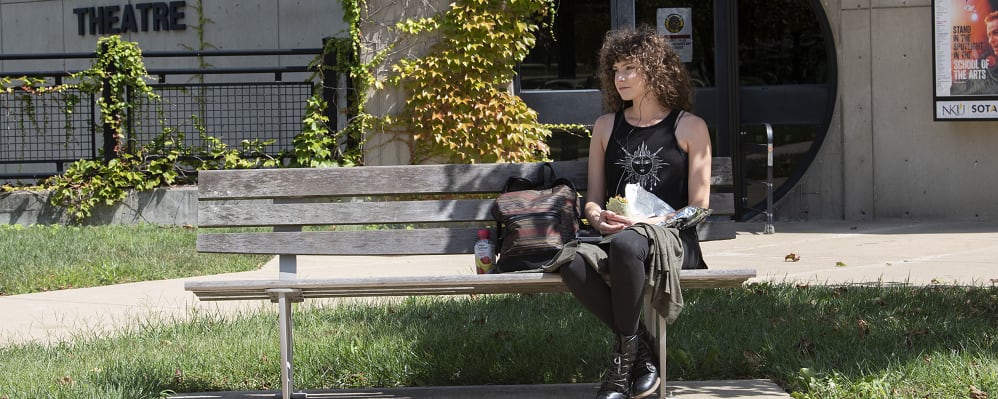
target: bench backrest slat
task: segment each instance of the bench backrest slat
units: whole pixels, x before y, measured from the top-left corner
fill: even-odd
[[[219,170],[203,171],[199,173],[199,196],[201,200],[263,199],[412,194],[473,193],[493,193],[501,191],[509,176],[535,177],[544,163],[500,163],[496,164],[463,164],[386,166],[320,169],[295,168],[243,170]],[[553,166],[558,177],[569,178],[581,191],[586,189],[586,160],[552,162]],[[732,185],[730,158],[714,157],[712,164],[712,186],[728,186]]]
[[[365,202],[251,203],[218,203],[204,202],[199,205],[199,227],[240,227],[318,225],[395,224],[416,223],[488,222],[494,220],[490,211],[494,200],[490,199]],[[713,193],[711,197],[711,207],[716,214],[725,215],[733,213],[732,193]]]
[[[412,255],[473,253],[473,248],[478,228],[433,228],[411,230],[403,229],[381,230],[280,232],[240,233],[223,233],[199,235],[197,239],[197,251],[202,252],[215,252],[261,254],[328,255]]]
[[[224,227],[262,226],[385,224],[481,221],[492,219],[490,212],[493,199],[468,200],[440,200],[373,202],[271,203],[248,203],[202,204],[199,208],[199,225],[203,227]]]
[[[199,173],[199,195],[206,199],[301,198],[306,197],[387,195],[398,194],[485,193],[501,191],[508,176],[536,177],[543,163],[496,163],[492,164],[460,164],[383,166],[323,169],[319,174],[315,169],[294,168],[245,170],[222,170],[206,171]],[[585,184],[585,161],[565,161],[553,163],[557,176],[571,179],[577,185]]]

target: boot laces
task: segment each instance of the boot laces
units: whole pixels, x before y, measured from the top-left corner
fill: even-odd
[[[622,361],[623,355],[615,352],[611,360],[613,366],[608,369],[601,385],[600,391],[626,392],[628,384],[627,377],[625,376],[626,372],[622,366]]]

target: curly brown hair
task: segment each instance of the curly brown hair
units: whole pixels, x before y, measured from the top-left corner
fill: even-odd
[[[612,30],[607,33],[599,53],[599,67],[598,74],[603,94],[604,104],[613,112],[619,111],[630,105],[630,101],[623,101],[616,89],[614,82],[615,76],[613,65],[624,60],[638,63],[640,71],[644,72],[650,88],[656,95],[661,104],[670,108],[692,111],[693,105],[693,87],[687,70],[672,47],[663,36],[647,25],[643,25],[635,29],[622,29]]]

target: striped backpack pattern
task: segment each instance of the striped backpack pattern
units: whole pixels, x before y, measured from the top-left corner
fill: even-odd
[[[579,229],[579,206],[578,194],[570,180],[554,178],[552,170],[551,184],[546,184],[542,181],[537,183],[525,178],[509,178],[503,193],[497,197],[491,211],[497,223],[498,259],[494,268],[497,273],[535,269],[551,260],[554,256],[566,243],[576,239]]]

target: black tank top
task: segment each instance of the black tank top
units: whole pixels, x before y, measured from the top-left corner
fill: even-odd
[[[624,194],[625,185],[629,183],[639,184],[644,189],[656,195],[677,210],[688,205],[688,155],[681,149],[675,134],[676,121],[681,111],[673,109],[663,120],[654,125],[646,127],[635,127],[628,123],[622,111],[615,114],[614,126],[606,151],[604,170],[606,178],[606,198]]]
[[[653,193],[677,210],[689,205],[688,168],[688,154],[680,147],[675,132],[677,121],[682,111],[673,109],[663,120],[654,125],[646,127],[636,127],[629,124],[621,111],[616,113],[613,130],[607,147],[604,168],[606,179],[606,198],[624,194],[626,184],[631,183],[639,184],[646,190]],[[703,259],[696,228],[679,231],[684,250],[683,269],[704,269],[708,267]]]

